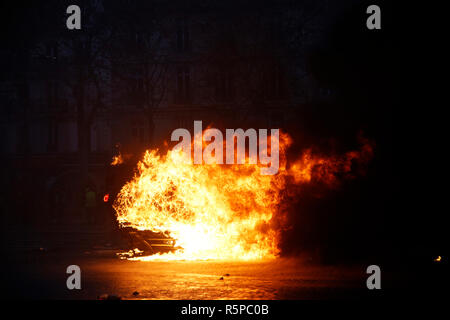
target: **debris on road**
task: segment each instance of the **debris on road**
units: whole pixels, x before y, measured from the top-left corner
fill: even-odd
[[[116,295],[103,294],[99,296],[96,298],[99,300],[121,300],[121,297]]]

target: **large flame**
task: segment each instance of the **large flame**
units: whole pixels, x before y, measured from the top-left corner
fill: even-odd
[[[114,205],[120,225],[129,225],[140,230],[151,230],[157,232],[169,232],[181,249],[175,252],[136,258],[142,260],[165,259],[195,260],[212,259],[235,260],[268,259],[276,257],[279,253],[278,242],[286,213],[280,204],[283,200],[287,184],[301,185],[316,180],[331,184],[335,182],[337,172],[351,173],[353,162],[365,162],[372,156],[372,146],[367,142],[360,151],[351,151],[340,157],[316,157],[308,150],[296,161],[288,166],[286,158],[286,150],[291,143],[291,138],[286,134],[279,134],[280,164],[278,175],[260,175],[259,165],[248,164],[238,165],[223,165],[217,164],[197,165],[184,161],[182,151],[168,151],[165,155],[161,155],[158,150],[148,150],[138,165],[138,170],[134,178],[122,187]]]

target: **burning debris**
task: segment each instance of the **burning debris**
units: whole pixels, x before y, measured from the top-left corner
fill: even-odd
[[[114,156],[112,161],[111,164],[113,166],[118,165],[123,163],[123,159],[121,154]]]
[[[161,156],[157,150],[148,150],[138,165],[138,171],[133,179],[123,186],[114,203],[118,221],[127,231],[132,239],[132,248],[138,248],[122,255],[126,258],[145,260],[204,260],[211,259],[234,260],[271,259],[279,255],[278,242],[286,220],[287,213],[282,204],[287,186],[294,192],[301,192],[301,186],[306,183],[317,182],[332,186],[338,179],[338,174],[351,177],[355,170],[365,165],[372,156],[373,146],[365,140],[359,151],[352,151],[338,157],[320,157],[307,150],[296,162],[288,163],[285,152],[292,142],[288,134],[280,133],[279,145],[280,155],[280,165],[278,175],[260,175],[260,164],[247,164],[225,165],[215,164],[203,165],[186,162],[185,157],[180,150],[172,150]]]
[[[130,258],[143,256],[152,254],[161,253],[173,252],[183,248],[175,246],[175,240],[168,235],[167,233],[155,232],[148,230],[138,230],[134,228],[130,227],[125,227],[121,229],[123,234],[124,234],[124,238],[128,240],[128,246],[135,249],[133,249],[123,253],[118,253],[119,257],[124,258]]]
[[[131,158],[133,156],[130,154],[126,154],[122,155],[122,153],[118,153],[120,154],[113,156],[113,157],[112,161],[110,165],[115,166],[122,164]]]
[[[117,295],[103,294],[102,294],[97,297],[97,300],[121,300],[123,299],[119,296]]]

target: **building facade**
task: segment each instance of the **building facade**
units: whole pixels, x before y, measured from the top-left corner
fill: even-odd
[[[103,194],[118,189],[111,186],[124,180],[114,177],[110,164],[113,156],[119,152],[131,155],[129,165],[133,166],[147,148],[159,148],[169,141],[171,132],[180,127],[193,130],[193,120],[202,120],[204,124],[222,128],[282,128],[286,130],[303,125],[297,115],[312,104],[329,99],[332,94],[325,88],[319,88],[308,73],[306,63],[307,52],[318,37],[314,19],[303,29],[299,28],[292,2],[281,2],[261,8],[254,4],[232,8],[238,4],[190,6],[157,2],[157,13],[144,19],[117,21],[125,26],[114,31],[114,37],[107,38],[113,31],[92,26],[92,30],[103,30],[87,42],[86,35],[77,35],[79,43],[68,35],[43,34],[30,46],[21,50],[3,50],[2,57],[4,71],[0,84],[0,92],[2,104],[0,128],[2,163],[2,199],[7,223],[68,224],[83,223],[82,212],[83,195],[75,187],[80,177],[80,130],[88,129],[88,183],[97,193],[100,202]],[[117,14],[111,3],[98,1],[93,9],[92,16]],[[105,46],[104,55],[93,60],[94,53],[102,51]],[[89,52],[89,57],[84,60],[83,52]],[[84,93],[80,101],[80,89]]]

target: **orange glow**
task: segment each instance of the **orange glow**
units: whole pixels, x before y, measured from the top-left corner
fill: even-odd
[[[112,163],[111,161],[110,165],[114,166],[118,165],[123,164],[131,158],[132,158],[132,154],[126,154],[119,153],[118,155],[114,156],[113,155]]]
[[[105,194],[103,198],[104,203],[105,202],[108,202],[109,198],[109,194]]]
[[[439,256],[433,260],[436,262],[439,262],[443,259],[441,258],[443,257]]]
[[[111,164],[113,166],[118,165],[123,163],[123,159],[121,154],[114,156],[112,161]]]
[[[172,253],[159,254],[131,259],[148,260],[204,260],[209,259],[236,260],[273,259],[279,254],[278,241],[287,217],[287,212],[283,203],[288,191],[299,193],[302,185],[313,182],[333,185],[337,183],[336,173],[351,174],[352,163],[363,164],[372,157],[372,146],[366,142],[360,151],[353,151],[338,157],[317,157],[310,150],[301,155],[297,160],[289,164],[286,158],[286,151],[293,141],[286,133],[280,133],[280,165],[278,175],[260,175],[259,164],[224,165],[217,164],[201,165],[183,162],[184,155],[179,151],[169,151],[164,155],[159,154],[159,150],[148,150],[138,165],[138,170],[133,179],[123,186],[113,206],[116,211],[118,221],[121,226],[131,226],[140,230],[151,230],[157,232],[168,231],[182,249]]]

